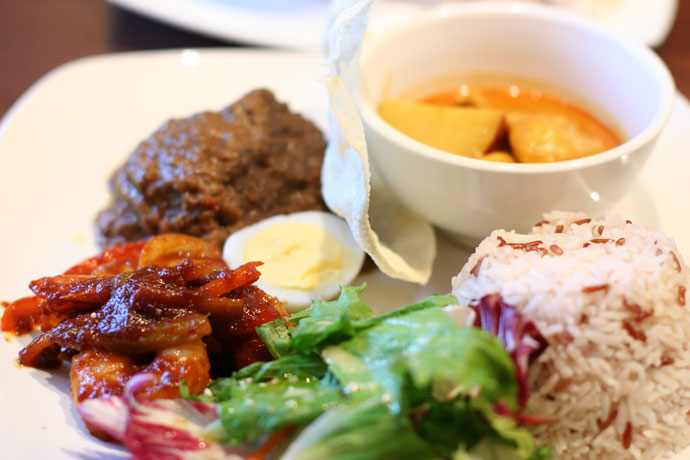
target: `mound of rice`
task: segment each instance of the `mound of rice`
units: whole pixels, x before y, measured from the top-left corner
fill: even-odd
[[[673,241],[662,232],[648,229],[617,218],[596,221],[581,214],[553,212],[526,235],[496,230],[480,244],[458,276],[453,279],[453,292],[465,306],[488,294],[497,293],[532,320],[550,344],[531,368],[529,377],[533,392],[528,404],[529,413],[558,416],[559,422],[535,427],[533,431],[539,442],[553,446],[556,459],[654,459],[668,457],[690,443],[690,312],[686,303],[686,291],[690,282],[690,271],[683,261]]]

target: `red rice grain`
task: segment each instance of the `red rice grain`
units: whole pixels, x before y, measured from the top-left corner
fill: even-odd
[[[660,367],[661,366],[665,366],[670,365],[675,363],[675,359],[671,357],[665,355],[661,357]]]
[[[643,330],[635,329],[627,320],[623,320],[622,323],[623,327],[633,339],[638,340],[642,342],[646,342],[646,335]]]
[[[616,418],[618,413],[618,408],[614,406],[609,413],[608,417],[603,421],[597,420],[598,426],[601,431],[602,431],[609,427],[613,422]]]
[[[555,254],[557,255],[561,255],[563,254],[563,250],[557,245],[553,244],[550,246],[550,250]]]
[[[632,439],[632,428],[631,423],[632,422],[628,421],[625,426],[625,430],[622,437],[622,444],[624,449],[628,449],[630,447]]]
[[[482,263],[487,256],[482,256],[477,262],[471,270],[470,273],[472,275],[475,277],[479,277],[478,276],[480,269]]]
[[[547,255],[548,251],[544,248],[538,246],[544,243],[539,240],[537,240],[525,243],[507,243],[504,239],[499,236],[498,238],[500,242],[498,248],[506,245],[516,250],[523,250],[527,252],[533,251],[538,252],[543,256]]]
[[[640,305],[636,303],[630,302],[629,303],[627,299],[623,299],[623,304],[624,308],[633,313],[633,321],[640,322],[653,315],[655,310],[652,307],[648,310],[644,310]]]
[[[515,249],[523,249],[527,247],[534,247],[542,244],[544,243],[540,240],[536,240],[525,243],[508,243],[509,245]]]
[[[681,272],[681,265],[676,255],[672,250],[671,253],[671,254],[675,263],[677,271],[680,272]]]
[[[573,380],[570,378],[562,378],[557,382],[552,391],[556,393],[560,392],[567,388],[567,387],[573,383]]]
[[[573,335],[567,331],[563,331],[563,332],[556,333],[552,336],[555,341],[561,344],[567,345],[568,344],[572,343],[575,339]]]
[[[686,295],[686,287],[682,285],[681,284],[678,288],[678,290],[677,301],[680,306],[685,306],[686,304],[685,293]]]
[[[582,288],[582,292],[585,293],[591,293],[599,291],[603,291],[608,292],[610,286],[608,283],[604,283],[606,284],[587,286]]]

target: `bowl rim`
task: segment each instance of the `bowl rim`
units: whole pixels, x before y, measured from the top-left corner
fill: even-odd
[[[528,174],[579,170],[610,162],[635,152],[654,140],[663,130],[671,115],[676,92],[673,77],[664,62],[649,47],[618,34],[589,18],[554,6],[502,1],[452,4],[433,8],[411,19],[400,23],[371,37],[365,42],[359,62],[366,62],[365,58],[396,37],[418,27],[427,27],[439,21],[487,15],[518,18],[528,17],[557,22],[571,28],[582,29],[584,33],[594,34],[612,43],[623,52],[629,53],[652,73],[660,89],[660,103],[649,124],[636,135],[614,148],[594,155],[570,160],[546,163],[501,163],[461,156],[428,146],[403,134],[383,120],[360,90],[362,66],[357,78],[356,99],[364,125],[368,124],[390,142],[405,147],[414,153],[448,165],[484,171],[512,174]]]

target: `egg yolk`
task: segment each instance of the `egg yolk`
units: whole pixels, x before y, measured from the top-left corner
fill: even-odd
[[[246,244],[243,254],[244,261],[261,261],[265,264],[259,267],[263,281],[283,288],[302,289],[313,289],[320,285],[337,280],[340,274],[344,256],[341,246],[333,236],[318,226],[302,223],[282,223],[267,228],[254,235]]]

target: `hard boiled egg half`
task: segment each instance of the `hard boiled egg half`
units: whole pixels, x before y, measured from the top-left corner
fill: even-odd
[[[273,216],[235,232],[229,236],[224,245],[223,257],[232,268],[248,262],[259,261],[264,263],[258,268],[262,276],[255,284],[269,294],[279,299],[287,310],[292,312],[308,307],[313,299],[330,300],[339,294],[339,285],[349,284],[358,274],[364,261],[364,253],[355,241],[346,222],[333,214],[319,211],[308,211],[297,213]]]

